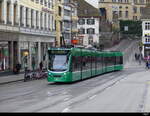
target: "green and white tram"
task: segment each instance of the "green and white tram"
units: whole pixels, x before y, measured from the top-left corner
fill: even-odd
[[[67,49],[59,48],[52,48],[48,50],[49,57],[48,74],[48,79],[47,77],[48,82],[64,82],[68,83],[69,82],[73,82],[89,78],[102,74],[115,71],[123,70],[123,53],[121,52],[102,52],[89,50],[76,48]]]

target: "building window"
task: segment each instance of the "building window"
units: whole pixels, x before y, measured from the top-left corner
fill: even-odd
[[[11,3],[7,2],[7,23],[10,24],[11,24],[10,19],[10,4]]]
[[[144,4],[144,0],[139,0],[140,4]]]
[[[46,27],[47,25],[47,16],[45,12],[44,19],[44,26],[45,30],[48,28]]]
[[[93,19],[87,19],[87,24],[90,25],[94,25],[95,24],[95,20]]]
[[[40,0],[40,4],[43,5],[43,0]]]
[[[146,4],[149,4],[150,2],[150,0],[146,0]]]
[[[126,12],[125,10],[125,18],[128,18],[128,14],[129,15],[127,10]]]
[[[137,7],[133,7],[133,13],[137,13]]]
[[[0,1],[0,22],[2,22],[2,1]]]
[[[39,2],[39,0],[36,0],[37,5]]]
[[[145,30],[150,30],[150,22],[146,22],[145,25]]]
[[[17,22],[17,4],[15,4],[14,7],[14,23],[16,26]]]
[[[61,7],[58,7],[58,9],[59,13],[58,11],[59,16],[61,16],[62,11]]]
[[[104,2],[104,0],[99,0],[99,2]]]
[[[79,30],[79,34],[85,34],[85,29],[84,28],[80,28]]]
[[[93,28],[88,28],[87,30],[87,34],[95,34],[95,29]]]
[[[48,15],[48,30],[50,30],[50,15]]]
[[[85,23],[85,19],[79,19],[78,23],[80,24],[78,25],[84,25]]]
[[[23,21],[23,6],[20,6],[20,26],[23,26],[24,22]]]
[[[137,3],[137,0],[134,0],[134,3]]]
[[[93,36],[89,36],[88,41],[89,44],[93,44]]]
[[[41,29],[43,29],[43,15],[41,11],[40,17],[40,21]]]
[[[119,11],[119,16],[121,19],[122,15],[122,11]]]
[[[133,20],[137,20],[137,16],[133,16]]]
[[[29,10],[30,9],[26,8],[26,26],[29,27]]]
[[[116,0],[112,0],[112,2],[116,2]]]
[[[32,8],[31,11],[31,27],[34,28],[34,21],[33,14],[34,12]]]
[[[39,27],[39,15],[38,17],[39,12],[37,10],[36,12],[36,25],[38,29]]]

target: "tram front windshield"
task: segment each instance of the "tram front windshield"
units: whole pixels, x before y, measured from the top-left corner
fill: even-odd
[[[57,54],[50,54],[49,59],[49,70],[52,71],[66,71],[68,67],[68,61],[69,57],[68,54],[59,54],[55,53]]]

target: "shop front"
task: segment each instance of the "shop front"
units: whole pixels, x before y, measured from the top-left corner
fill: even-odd
[[[9,69],[9,60],[8,47],[8,42],[0,42],[0,71],[4,71]]]
[[[144,47],[144,57],[150,56],[150,44],[145,44]]]

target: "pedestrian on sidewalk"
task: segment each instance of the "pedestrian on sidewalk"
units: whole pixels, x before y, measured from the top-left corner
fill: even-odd
[[[137,62],[137,53],[135,53],[135,59]]]
[[[16,64],[16,68],[17,74],[19,74],[21,69],[21,64],[19,62]]]
[[[149,69],[149,63],[147,59],[146,62],[146,69]]]
[[[33,56],[32,61],[32,66],[33,72],[35,70],[35,66],[36,62],[35,64],[35,58]]]
[[[138,54],[139,65],[141,65],[142,59],[142,54]]]
[[[43,68],[43,62],[41,61],[39,65],[41,71]]]

